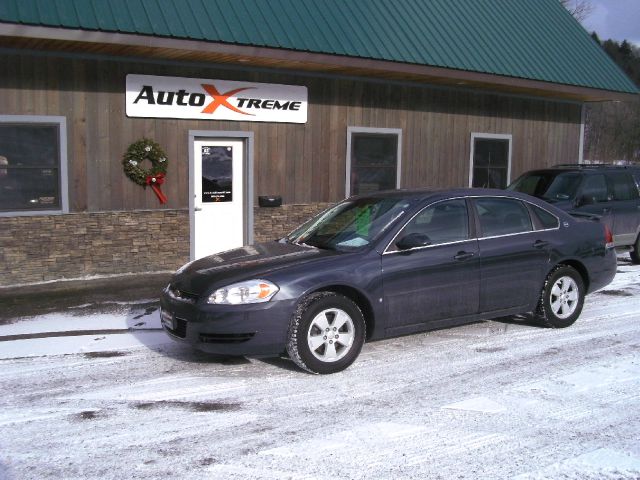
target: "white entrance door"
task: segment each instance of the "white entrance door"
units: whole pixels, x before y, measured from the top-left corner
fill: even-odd
[[[223,251],[243,246],[245,242],[244,189],[244,142],[236,139],[216,139],[196,138],[193,147],[193,197],[190,203],[191,233],[191,258],[195,259]]]

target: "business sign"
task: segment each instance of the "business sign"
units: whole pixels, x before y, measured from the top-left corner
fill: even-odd
[[[126,113],[128,117],[201,119],[264,122],[307,123],[307,87],[287,85],[188,78],[139,75],[129,74],[126,78]]]

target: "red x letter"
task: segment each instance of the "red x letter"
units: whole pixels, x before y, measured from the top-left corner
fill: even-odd
[[[250,88],[238,88],[221,94],[217,91],[216,87],[212,85],[202,84],[202,86],[205,90],[213,99],[210,104],[207,105],[202,112],[203,113],[213,114],[219,106],[223,106],[231,110],[244,115],[254,115],[242,111],[229,103],[227,99],[232,96],[241,91],[249,89]]]

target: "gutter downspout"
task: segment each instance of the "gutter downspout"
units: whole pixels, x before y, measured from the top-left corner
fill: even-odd
[[[580,164],[584,164],[584,151],[585,129],[586,105],[584,102],[581,107],[581,118],[579,138],[579,142],[578,163]]]

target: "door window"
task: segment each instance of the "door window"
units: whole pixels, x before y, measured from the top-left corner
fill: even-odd
[[[513,199],[503,198],[479,198],[475,200],[476,211],[479,217],[482,234],[483,237],[490,237],[527,232],[532,230],[532,225],[527,208],[521,201]]]
[[[613,199],[618,201],[633,200],[638,198],[638,190],[631,175],[623,172],[617,173],[618,172],[613,172],[607,174],[611,187]]]
[[[428,239],[429,245],[434,245],[457,242],[467,240],[469,236],[468,215],[465,199],[454,199],[456,200],[443,201],[425,208],[408,223],[397,237],[399,239],[411,234],[416,234],[425,235]],[[398,250],[397,246],[393,245],[390,249],[392,251]]]
[[[587,197],[592,200],[592,203],[606,202],[608,198],[607,184],[604,175],[586,175],[582,189],[582,196]]]

